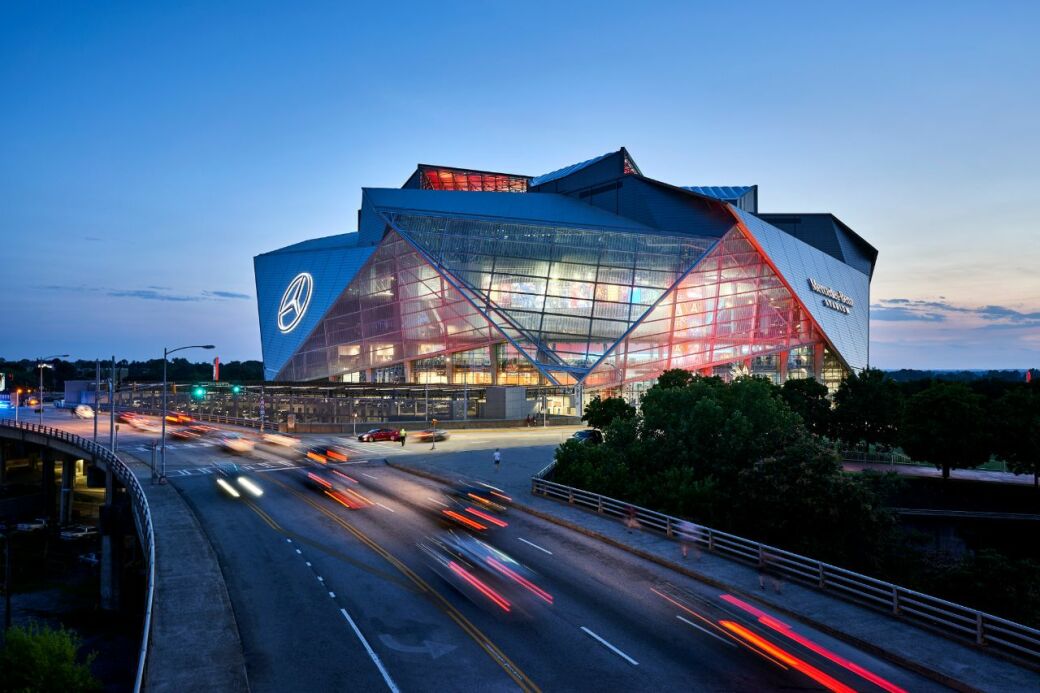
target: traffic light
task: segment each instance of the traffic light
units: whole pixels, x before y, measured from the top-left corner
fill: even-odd
[[[238,395],[241,391],[241,386],[237,385],[233,385],[231,389],[233,394]]]
[[[205,388],[201,386],[196,386],[192,392],[193,396],[197,399],[204,399],[206,392]]]

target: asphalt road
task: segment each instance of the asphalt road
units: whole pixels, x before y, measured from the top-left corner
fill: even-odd
[[[487,538],[492,545],[537,573],[536,585],[553,599],[507,613],[488,599],[470,600],[430,568],[416,544],[445,531],[430,509],[445,489],[439,484],[384,466],[383,457],[424,454],[430,445],[348,444],[351,460],[338,468],[358,482],[355,489],[372,504],[352,511],[306,484],[301,453],[261,444],[252,454],[233,457],[205,439],[189,444],[168,442],[168,477],[192,506],[218,554],[240,630],[251,688],[256,691],[352,689],[357,690],[673,690],[936,690],[936,684],[786,618],[777,620],[713,588],[575,532],[513,510],[502,516],[509,524]],[[552,430],[456,434],[436,454],[472,454],[472,449],[549,447],[567,433]],[[232,498],[217,487],[214,463],[239,462],[264,493],[259,498]],[[155,436],[121,427],[120,448],[147,462]],[[83,436],[92,424],[47,416]]]

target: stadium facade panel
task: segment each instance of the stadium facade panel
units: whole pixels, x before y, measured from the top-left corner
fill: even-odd
[[[834,388],[846,373],[868,367],[869,287],[878,252],[832,214],[758,214],[758,186],[675,186],[645,177],[625,148],[538,177],[421,164],[400,189],[363,188],[357,233],[306,241],[255,257],[254,264],[266,379],[281,381],[573,386],[587,393],[612,392],[634,397],[670,367],[728,378],[746,374],[765,376],[778,383],[790,378],[815,378]]]

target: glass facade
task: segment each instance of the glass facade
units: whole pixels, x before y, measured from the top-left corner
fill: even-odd
[[[802,347],[812,351],[812,345],[824,342],[810,318],[773,270],[738,229],[729,232],[630,333],[609,356],[592,370],[585,382],[588,388],[616,387],[624,383],[651,381],[666,369],[677,368],[725,377],[747,374],[764,375],[779,383],[781,353]]]

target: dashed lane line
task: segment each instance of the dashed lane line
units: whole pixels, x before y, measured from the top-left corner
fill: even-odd
[[[521,537],[518,537],[518,540],[533,547],[534,548],[544,552],[549,555],[553,555],[552,552],[540,546]]]
[[[599,642],[613,652],[634,666],[638,666],[638,662],[604,639],[586,627],[581,625],[581,630]]]

